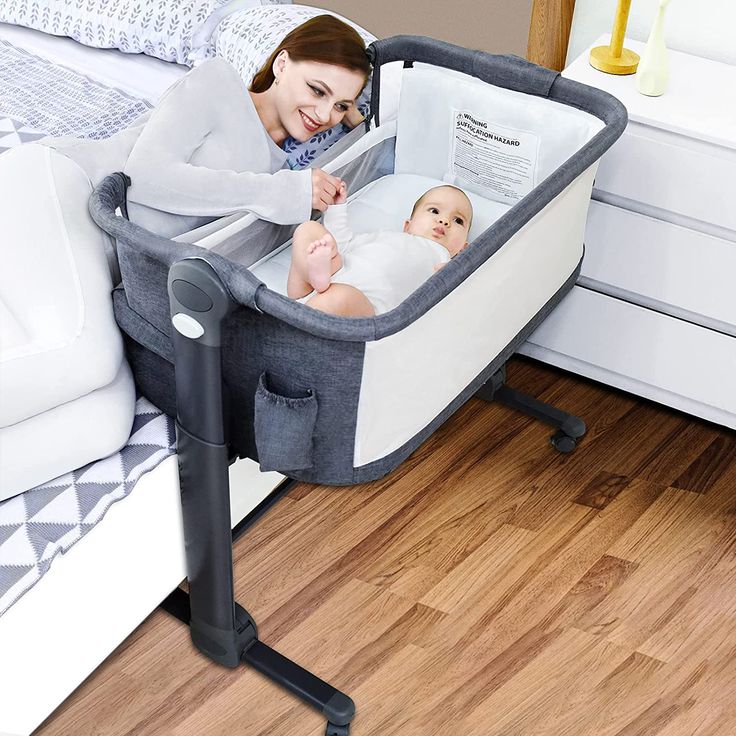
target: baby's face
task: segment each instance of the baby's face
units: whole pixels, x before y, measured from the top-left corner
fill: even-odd
[[[472,215],[470,203],[463,193],[451,187],[438,187],[427,192],[421,199],[411,219],[404,222],[404,232],[424,237],[442,244],[453,257],[468,245],[468,236]]]

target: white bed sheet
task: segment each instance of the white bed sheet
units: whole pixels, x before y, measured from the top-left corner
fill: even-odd
[[[171,457],[141,479],[128,498],[115,504],[96,528],[53,564],[45,576],[0,618],[0,735],[5,736],[25,736],[35,730],[92,671],[119,645],[184,577],[185,567],[176,459]],[[71,39],[49,36],[30,29],[0,24],[0,37],[19,47],[101,82],[153,102],[177,79],[187,72],[187,68],[142,55],[130,55],[114,50],[85,48]],[[277,473],[261,473],[254,461],[242,460],[231,467],[231,517],[234,526],[271,493],[284,477]]]

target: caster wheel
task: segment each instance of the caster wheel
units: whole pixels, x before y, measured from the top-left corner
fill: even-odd
[[[566,434],[560,430],[559,430],[550,437],[550,444],[561,453],[568,454],[575,450],[576,446],[576,439]]]
[[[333,724],[328,722],[326,729],[325,736],[348,736],[349,734],[350,724],[342,725]]]

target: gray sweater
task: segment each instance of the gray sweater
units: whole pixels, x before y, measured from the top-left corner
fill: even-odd
[[[163,236],[174,237],[221,216],[239,212],[251,212],[263,219],[282,224],[295,224],[309,219],[311,214],[311,172],[284,170],[287,154],[274,143],[264,128],[241,78],[228,62],[220,58],[207,61],[180,79],[164,94],[155,109],[138,120],[134,125],[101,142],[66,138],[48,139],[44,141],[77,162],[96,184],[109,173],[122,170],[130,176],[132,184],[128,192],[128,211],[131,221]]]

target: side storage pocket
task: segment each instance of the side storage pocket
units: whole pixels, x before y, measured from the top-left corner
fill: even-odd
[[[260,376],[255,398],[255,437],[261,471],[275,470],[284,471],[306,469],[312,467],[313,432],[317,416],[317,398],[311,390],[307,390],[306,395],[301,397],[289,397],[274,393],[270,388],[266,372]]]

